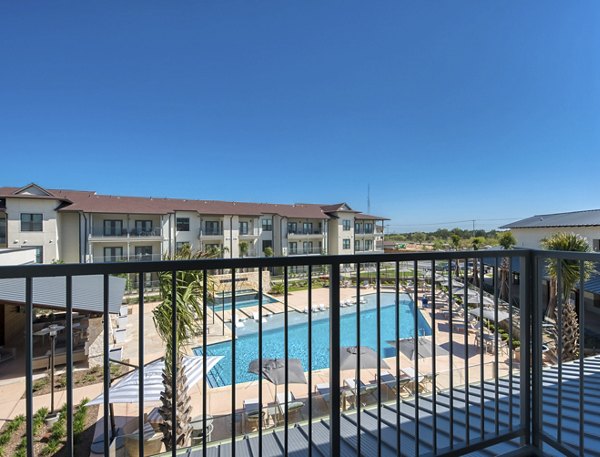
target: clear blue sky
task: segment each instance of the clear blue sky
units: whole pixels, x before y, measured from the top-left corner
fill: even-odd
[[[441,222],[477,219],[477,226],[486,228],[536,213],[599,208],[600,132],[600,2],[524,1],[368,2],[310,0],[299,2],[266,1],[110,2],[2,2],[0,10],[0,185],[21,185],[33,181],[43,186],[95,190],[101,193],[275,202],[347,202],[354,207],[366,211],[367,185],[371,187],[371,212],[390,216],[393,231],[432,227]],[[470,222],[445,225],[470,227]]]

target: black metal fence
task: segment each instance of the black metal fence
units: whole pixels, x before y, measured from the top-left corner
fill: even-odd
[[[223,259],[105,264],[18,266],[0,268],[0,278],[25,278],[25,324],[26,434],[28,455],[34,455],[33,339],[34,307],[34,277],[65,277],[66,389],[66,455],[74,455],[73,430],[73,276],[103,275],[103,396],[101,428],[110,430],[111,377],[110,360],[109,276],[126,273],[139,275],[138,312],[138,359],[145,360],[145,307],[144,274],[185,271],[202,271],[202,302],[204,321],[199,339],[205,369],[196,410],[203,419],[211,416],[207,400],[213,387],[206,371],[210,332],[209,305],[211,271],[231,273],[231,307],[215,317],[227,322],[231,380],[218,390],[229,394],[230,412],[213,418],[220,431],[203,426],[191,451],[194,455],[211,456],[216,448],[233,456],[250,454],[313,455],[460,455],[509,442],[524,451],[549,445],[568,455],[589,455],[589,436],[599,426],[592,421],[592,431],[587,431],[585,328],[585,263],[600,261],[598,255],[525,250],[496,251],[432,252],[346,256]],[[278,327],[282,332],[280,357],[285,365],[284,400],[274,405],[263,396],[264,377],[261,370],[256,381],[258,420],[249,432],[242,423],[248,418],[240,401],[244,394],[236,381],[239,354],[236,350],[238,336],[249,330],[238,325],[240,316],[251,314],[236,301],[236,272],[258,271],[256,314],[253,318],[259,364],[272,355],[264,352],[265,325],[271,331],[275,321],[265,321],[266,314],[275,314],[264,301],[271,286],[263,283],[262,271],[278,269],[284,276]],[[554,279],[558,290],[565,284],[560,272],[553,280],[546,268],[549,259],[574,262],[578,271],[576,306],[579,351],[575,361],[578,380],[563,391],[564,308],[571,298],[559,295],[556,301],[556,322],[544,316],[548,297],[547,288]],[[307,379],[306,394],[291,400],[288,364],[291,354],[290,330],[301,321],[306,327],[306,360],[302,362]],[[342,341],[351,333],[353,346],[364,347],[363,316],[368,308],[374,313],[375,365],[368,365],[369,352],[355,350],[355,378],[346,383]],[[306,268],[306,305],[290,305],[289,270],[300,267]],[[315,362],[315,320],[327,316],[328,347],[327,368]],[[549,409],[544,401],[548,351],[555,353],[556,400]],[[139,415],[134,420],[140,432],[146,427],[144,365],[140,362]],[[319,287],[328,287],[328,306],[315,303],[315,279],[320,279]],[[385,335],[392,335],[395,351],[383,361]],[[417,349],[412,358],[401,350],[408,338]],[[267,425],[263,419],[277,407],[279,420]],[[176,455],[192,442],[179,447],[173,434],[171,455]],[[290,403],[304,403],[298,417],[290,413]],[[144,455],[145,435],[139,432],[139,456]],[[405,315],[401,303],[410,299],[412,314]],[[110,434],[105,432],[104,454],[110,453]],[[431,334],[421,334],[422,318],[429,324]],[[374,380],[363,384],[364,370],[374,374]],[[172,326],[178,325],[177,307],[173,307]],[[410,335],[406,335],[403,323],[411,318]],[[174,376],[171,387],[177,401],[177,380]],[[554,330],[557,337],[553,348],[551,335]],[[173,408],[172,423],[179,421]]]

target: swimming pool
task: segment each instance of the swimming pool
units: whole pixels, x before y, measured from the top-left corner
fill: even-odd
[[[236,309],[259,305],[259,293],[254,290],[241,290],[236,292]],[[231,310],[232,297],[231,293],[222,294],[216,294],[210,304],[215,311],[226,310]],[[263,294],[263,304],[275,303],[277,300],[267,295]]]
[[[258,357],[258,346],[257,323],[249,320],[244,322],[245,327],[237,329],[236,350],[236,383],[258,380],[258,376],[247,372],[250,362]],[[329,364],[329,323],[328,312],[313,313],[312,332],[312,362],[313,370],[327,368]],[[300,358],[305,371],[308,370],[308,328],[307,315],[290,311],[288,328],[289,358]],[[395,293],[381,292],[381,357],[395,357],[396,350],[386,342],[395,339]],[[231,341],[207,346],[208,356],[224,356],[223,360],[208,374],[208,381],[212,387],[231,385],[232,375]],[[283,313],[268,318],[267,323],[263,324],[263,358],[284,357]],[[376,330],[376,294],[363,295],[367,303],[361,305],[361,331],[360,344],[375,349],[377,345]],[[400,298],[399,331],[401,338],[414,337],[414,304],[408,295],[402,294]],[[357,344],[356,333],[356,306],[341,309],[341,346],[353,346]],[[418,309],[418,335],[431,335],[431,328]],[[202,347],[194,349],[195,354],[202,355]]]

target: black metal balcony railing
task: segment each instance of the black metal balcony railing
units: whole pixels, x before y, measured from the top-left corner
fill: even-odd
[[[211,419],[219,422],[220,436],[212,442],[204,426],[190,455],[264,455],[416,455],[443,456],[461,455],[486,449],[488,454],[537,455],[551,449],[566,455],[590,455],[598,451],[598,424],[594,414],[598,411],[597,380],[586,377],[600,373],[598,360],[585,358],[584,275],[579,276],[576,309],[581,330],[578,341],[581,348],[575,361],[563,362],[563,298],[557,298],[557,363],[548,372],[544,367],[546,329],[550,324],[543,318],[545,263],[548,259],[568,260],[583,271],[584,261],[600,262],[600,255],[525,250],[497,251],[435,252],[290,258],[212,259],[147,263],[51,265],[0,267],[0,277],[25,279],[26,438],[28,455],[33,455],[33,305],[35,278],[62,276],[66,285],[66,455],[73,455],[73,276],[104,275],[103,394],[101,428],[110,430],[109,275],[128,273],[139,274],[138,356],[144,358],[144,273],[192,270],[203,272],[203,323],[200,337],[205,374],[208,349],[210,315],[208,277],[214,271],[229,271],[232,287],[230,309],[215,317],[230,324],[229,413]],[[285,371],[284,392],[290,392],[288,361],[297,341],[290,342],[290,305],[288,270],[298,267],[307,267],[306,324],[306,393],[274,404],[262,394],[266,376],[258,374],[255,429],[247,432],[240,423],[245,414],[238,397],[246,394],[236,387],[238,357],[237,323],[248,309],[236,304],[236,274],[240,271],[279,269],[283,271],[283,333],[280,344]],[[365,337],[363,313],[375,313],[373,328],[376,363],[369,365],[364,350],[354,350],[354,366],[371,366],[376,380],[358,389],[342,383],[348,360],[342,358],[343,343],[351,333],[353,345],[360,348]],[[267,309],[264,294],[263,274],[258,274],[257,306],[255,324],[257,358],[262,366]],[[320,396],[313,392],[318,362],[313,356],[316,327],[328,333],[328,370],[319,371],[318,379],[328,378],[326,385],[316,383]],[[192,402],[197,414],[208,419],[209,375],[202,378],[200,398]],[[314,302],[314,280],[327,281],[330,307],[324,312]],[[402,336],[412,339],[415,350],[409,367],[400,349]],[[139,413],[134,422],[144,430],[144,383],[139,385]],[[422,311],[431,310],[430,338],[422,338]],[[261,419],[277,408],[274,433],[266,433],[268,424]],[[341,296],[341,287],[356,287],[352,305]],[[292,414],[298,398],[305,399],[299,422]],[[389,331],[393,333],[391,353],[383,348]],[[138,433],[140,456],[144,455],[144,433]],[[105,432],[104,453],[109,456],[109,434]],[[365,374],[359,371],[353,383],[360,386]],[[381,303],[386,292],[394,297],[390,304]],[[312,311],[325,313],[329,320],[313,317]],[[470,315],[485,317],[474,327]],[[521,349],[518,364],[514,360],[517,341]],[[224,367],[212,377],[224,380]],[[177,325],[177,307],[173,308],[172,323]],[[360,317],[349,321],[342,316],[354,313]],[[560,290],[564,281],[559,273],[556,289]],[[173,434],[173,457],[178,450]],[[518,283],[508,279],[518,272]],[[459,269],[470,261],[473,268]],[[328,405],[319,413],[318,403]],[[372,287],[366,303],[366,287]],[[145,367],[138,366],[142,380]],[[380,355],[386,354],[388,369]],[[370,265],[368,273],[360,265]],[[410,298],[408,308],[400,308]],[[179,421],[174,411],[172,423]],[[176,392],[176,378],[171,389]],[[434,355],[426,362],[427,353]]]
[[[288,231],[288,235],[323,235],[323,231],[322,230],[314,229],[289,229]]]

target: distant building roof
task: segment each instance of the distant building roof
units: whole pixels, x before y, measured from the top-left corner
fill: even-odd
[[[386,219],[381,217],[369,216],[353,210],[345,203],[340,203],[331,205],[315,204],[283,204],[240,202],[207,200],[100,195],[93,191],[86,191],[51,189],[44,189],[36,184],[32,183],[20,188],[14,187],[0,187],[0,198],[23,198],[59,200],[59,212],[79,212],[125,214],[153,214],[157,215],[168,214],[178,211],[190,211],[208,215],[224,215],[255,216],[274,214],[289,218],[322,219],[328,219],[334,217],[333,213],[340,211],[357,213],[360,219]]]
[[[72,295],[73,309],[77,311],[84,311],[98,313],[103,313],[103,275],[93,275],[91,276],[72,276]],[[41,277],[32,279],[32,301],[35,307],[65,310],[66,306],[66,282],[64,277]],[[0,303],[6,303],[20,305],[26,305],[25,295],[26,289],[24,277],[15,279],[0,279]],[[126,279],[122,278],[109,276],[109,313],[118,313],[123,300]]]
[[[564,227],[600,226],[600,208],[594,210],[590,210],[540,215],[537,215],[527,218],[499,227],[503,229],[520,228],[539,228]]]

